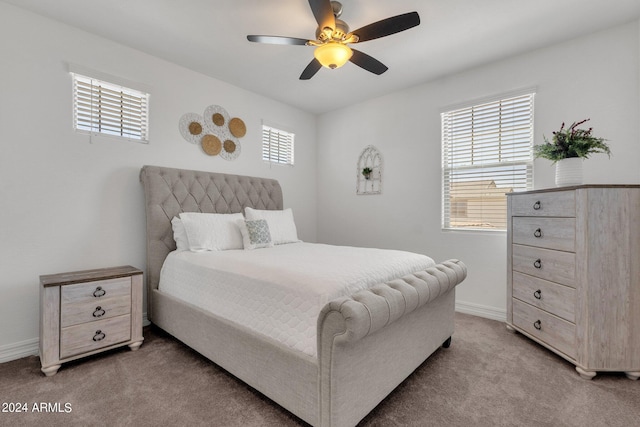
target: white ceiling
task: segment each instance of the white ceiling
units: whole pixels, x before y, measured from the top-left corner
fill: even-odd
[[[343,0],[343,19],[354,29],[385,18],[414,10],[420,14],[422,24],[404,32],[359,44],[357,48],[379,60],[390,68],[386,73],[376,76],[350,63],[337,70],[321,69],[310,81],[301,81],[297,78],[313,57],[313,47],[269,45],[247,42],[247,34],[278,35],[314,39],[316,25],[307,0],[3,0],[9,3],[52,18],[238,86],[314,113],[322,113],[503,58],[640,18],[640,0],[395,0],[391,1]]]

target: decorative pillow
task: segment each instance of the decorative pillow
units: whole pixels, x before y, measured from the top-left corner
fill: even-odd
[[[238,223],[243,239],[244,247],[245,250],[251,250],[259,248],[265,248],[274,246],[267,221],[263,219],[257,220],[239,220]]]
[[[184,226],[182,222],[179,217],[174,217],[171,222],[172,226],[173,234],[174,239],[176,243],[177,251],[182,251],[189,250],[189,244],[187,235]]]
[[[223,214],[203,213],[187,212],[180,214],[180,218],[184,226],[188,240],[189,250],[196,252],[218,250],[243,249],[243,242],[241,233],[237,224],[238,220],[243,219],[242,213],[230,214]]]
[[[254,220],[263,219],[267,221],[273,243],[276,245],[288,243],[300,242],[297,236],[297,232],[292,211],[290,208],[283,210],[258,210],[247,207],[245,210],[245,215],[247,220]]]

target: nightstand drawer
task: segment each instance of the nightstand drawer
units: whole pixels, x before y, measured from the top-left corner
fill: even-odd
[[[513,217],[513,243],[572,252],[575,250],[575,218],[556,218],[534,217]]]
[[[131,313],[131,299],[129,295],[115,297],[93,301],[75,302],[71,303],[67,302],[62,304],[63,308],[61,312],[61,327],[66,327],[81,323],[92,322]]]
[[[573,253],[552,250],[514,244],[512,247],[512,266],[513,270],[543,279],[575,288],[575,254]]]
[[[575,191],[560,191],[556,192],[520,195],[511,198],[511,202],[512,216],[537,216],[560,217],[575,217],[576,213],[575,200]]]
[[[60,358],[64,358],[98,349],[130,340],[131,334],[131,315],[125,315],[89,323],[85,323],[61,329],[60,342]]]
[[[517,272],[513,272],[513,297],[564,319],[575,324],[575,289],[544,280]]]
[[[570,357],[575,359],[576,351],[576,325],[566,321],[520,301],[514,298],[513,303],[513,324],[537,339],[560,351]]]
[[[83,302],[88,301],[97,301],[113,297],[127,296],[131,296],[131,280],[129,277],[119,278],[61,286],[61,302],[63,306],[67,303]]]

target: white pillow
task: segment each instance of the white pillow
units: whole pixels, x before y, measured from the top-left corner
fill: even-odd
[[[259,248],[265,248],[274,246],[271,236],[269,226],[266,220],[262,219],[256,220],[243,220],[238,220],[238,225],[243,238],[244,248],[246,250],[251,250]]]
[[[242,213],[230,214],[223,214],[203,213],[188,212],[180,214],[180,218],[184,226],[186,233],[190,250],[195,252],[204,251],[220,250],[243,249],[243,242],[241,233],[237,224],[238,220],[243,218]]]
[[[268,224],[272,240],[275,245],[289,243],[300,242],[297,236],[297,232],[292,211],[290,208],[283,210],[258,210],[247,207],[245,209],[245,215],[247,220],[252,220],[265,219]]]
[[[173,235],[176,245],[178,251],[182,251],[189,250],[189,244],[187,235],[183,224],[179,217],[173,217],[171,223],[172,225]]]

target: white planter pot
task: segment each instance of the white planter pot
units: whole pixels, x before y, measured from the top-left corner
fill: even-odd
[[[557,187],[580,185],[583,183],[583,158],[566,158],[556,162],[556,175],[555,179]]]

